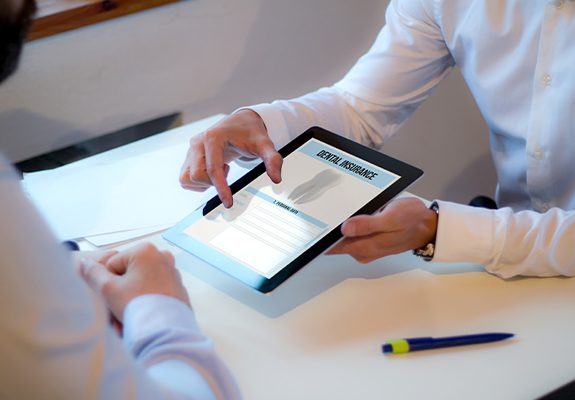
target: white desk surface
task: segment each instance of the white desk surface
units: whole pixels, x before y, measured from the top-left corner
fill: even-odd
[[[157,234],[147,238],[161,248],[173,251],[202,329],[215,341],[218,352],[232,370],[246,399],[526,399],[534,399],[575,378],[575,279],[559,278],[523,278],[506,281],[486,273],[478,266],[425,263],[408,254],[389,257],[367,265],[358,264],[348,256],[321,256],[269,295],[259,294],[193,256],[171,246]],[[382,356],[380,348],[385,339],[424,336],[443,336],[490,331],[514,332],[518,337],[504,342],[391,356]],[[219,115],[79,162],[75,166],[88,166],[178,143],[185,145],[189,137],[211,125]]]

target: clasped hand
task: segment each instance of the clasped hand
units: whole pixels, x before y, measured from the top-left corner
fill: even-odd
[[[102,297],[111,313],[118,321],[122,322],[125,309],[129,302],[137,297],[148,294],[159,294],[175,298],[189,305],[188,295],[182,283],[179,273],[175,267],[173,255],[167,251],[160,251],[153,245],[149,243],[144,243],[121,252],[114,251],[102,252],[80,252],[75,255],[76,266],[81,276],[93,290]]]

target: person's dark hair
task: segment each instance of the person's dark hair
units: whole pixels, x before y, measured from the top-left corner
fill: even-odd
[[[23,4],[20,10],[15,10],[10,1],[4,0],[0,0],[0,83],[8,77],[16,70],[28,29],[32,21],[32,18],[36,11],[36,2],[33,0],[24,0]]]

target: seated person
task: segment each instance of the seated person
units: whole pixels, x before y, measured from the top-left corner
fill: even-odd
[[[403,199],[392,202],[382,211],[371,216],[356,216],[342,225],[344,239],[330,253],[347,253],[363,263],[388,255],[417,249],[418,253],[438,262],[469,262],[485,265],[488,271],[504,278],[520,275],[536,276],[575,275],[575,169],[572,164],[575,147],[572,106],[575,102],[574,79],[569,70],[575,51],[572,41],[552,39],[575,35],[575,24],[571,23],[572,3],[556,9],[552,4],[511,0],[491,2],[412,0],[392,0],[386,12],[386,23],[372,47],[340,82],[299,98],[258,105],[235,112],[193,140],[179,180],[184,188],[200,191],[213,184],[225,206],[232,206],[232,196],[225,179],[229,161],[242,156],[262,158],[272,182],[280,182],[282,158],[275,150],[310,127],[317,125],[378,149],[410,116],[454,66],[458,65],[491,130],[491,147],[499,180],[497,194],[498,210],[481,209],[442,201],[431,211],[418,199]]]
[[[120,253],[83,255],[79,274],[87,280],[89,287],[72,268],[72,258],[55,239],[21,190],[15,174],[7,162],[0,158],[0,316],[0,398],[5,399],[232,399],[240,397],[233,378],[216,355],[211,341],[201,333],[191,310],[187,294],[170,253],[159,251],[151,244],[144,244]],[[35,7],[34,0],[0,0],[0,82],[15,69],[25,33]],[[123,337],[119,337],[109,323],[110,312],[123,326]]]

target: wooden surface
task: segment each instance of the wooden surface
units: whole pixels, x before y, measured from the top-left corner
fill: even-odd
[[[38,0],[38,12],[29,34],[28,40],[33,40],[78,28],[121,16],[151,8],[183,0]]]

